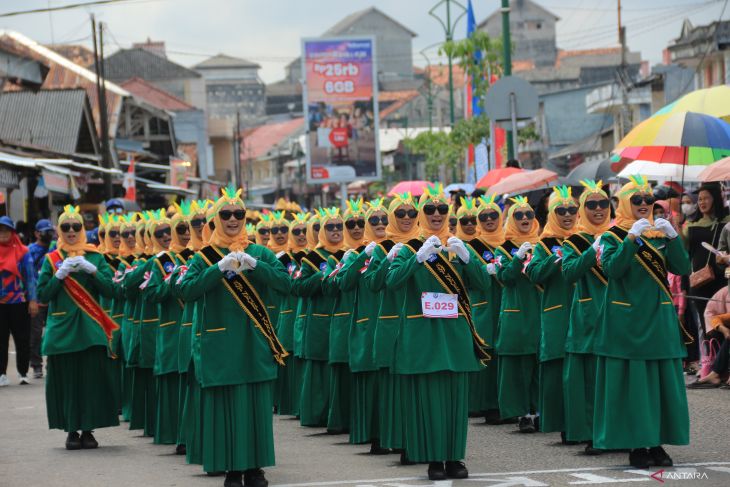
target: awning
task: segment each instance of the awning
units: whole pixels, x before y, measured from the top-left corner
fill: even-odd
[[[38,159],[20,156],[13,154],[2,152],[0,152],[0,163],[4,163],[10,165],[25,169],[32,169],[37,170],[46,169],[46,170],[69,176],[71,175],[78,176],[79,173],[63,167],[59,167],[59,165],[68,163],[73,161],[62,159],[55,160],[51,159]]]
[[[91,164],[82,163],[70,160],[39,159],[37,159],[38,163],[49,164],[56,166],[65,166],[86,171],[92,171],[120,176],[124,173],[118,169],[112,168],[109,169]]]
[[[135,169],[138,168],[149,169],[158,171],[163,172],[170,172],[170,165],[165,165],[135,161]],[[120,160],[119,162],[120,166],[129,166],[131,161]]]

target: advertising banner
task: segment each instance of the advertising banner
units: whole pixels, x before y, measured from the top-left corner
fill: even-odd
[[[378,137],[377,75],[374,38],[364,36],[353,38],[331,38],[303,39],[302,44],[302,71],[304,75],[303,103],[307,125],[306,144],[307,162],[306,167],[308,183],[349,182],[355,180],[379,180],[381,172]]]

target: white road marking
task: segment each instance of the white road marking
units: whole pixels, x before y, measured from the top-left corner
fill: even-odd
[[[569,475],[583,480],[579,481],[573,481],[569,483],[572,485],[585,485],[596,484],[621,483],[651,481],[653,479],[646,477],[618,479],[590,473],[573,473]]]

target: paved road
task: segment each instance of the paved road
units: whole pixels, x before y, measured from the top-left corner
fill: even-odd
[[[295,420],[277,417],[275,424],[277,466],[266,470],[271,486],[286,487],[349,486],[354,487],[402,487],[424,485],[444,487],[597,485],[640,482],[654,486],[656,471],[636,471],[627,466],[627,454],[611,454],[595,457],[581,456],[582,446],[560,446],[558,434],[520,435],[513,425],[487,426],[473,419],[470,427],[467,464],[472,474],[470,480],[432,483],[425,479],[425,466],[399,467],[396,455],[372,457],[367,454],[367,447],[348,445],[346,436],[329,436],[318,430],[301,428]],[[39,380],[28,386],[17,386],[17,377],[11,372],[12,385],[0,390],[0,487],[64,486],[105,487],[170,486],[199,486],[220,487],[223,479],[206,477],[199,467],[185,464],[182,458],[173,454],[174,447],[153,445],[150,440],[126,429],[126,425],[99,430],[96,434],[101,446],[98,450],[69,452],[64,449],[65,433],[47,430],[43,385]],[[727,420],[730,403],[730,390],[689,391],[692,430],[690,447],[667,447],[677,466],[659,475],[667,485],[730,486],[730,427]]]

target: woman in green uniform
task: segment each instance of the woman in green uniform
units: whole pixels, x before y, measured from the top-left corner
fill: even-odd
[[[578,215],[578,205],[572,194],[571,188],[564,186],[555,186],[548,200],[548,212],[546,224],[535,247],[533,256],[526,269],[526,273],[532,282],[543,289],[541,296],[539,367],[539,391],[538,410],[540,414],[540,431],[545,432],[561,432],[562,443],[566,444],[562,385],[565,342],[573,297],[574,286],[562,276],[562,247],[564,240],[573,234]]]
[[[501,286],[494,278],[490,276],[490,287],[482,289],[478,288],[470,290],[473,318],[478,333],[490,347],[488,351],[492,359],[482,371],[471,374],[469,382],[470,389],[469,414],[483,414],[487,424],[500,424],[498,393],[498,358],[493,347],[497,337],[501,299]],[[459,220],[457,229],[469,230],[473,219],[477,232],[469,240],[469,245],[480,260],[486,265],[494,262],[496,248],[504,243],[504,234],[502,210],[495,202],[495,195],[479,197],[479,206],[463,204],[459,211]]]
[[[122,401],[121,408],[123,421],[129,421],[131,417],[133,382],[132,370],[127,363],[127,350],[131,324],[127,318],[127,299],[121,284],[125,274],[135,260],[136,244],[136,213],[131,213],[121,216],[120,231],[119,265],[113,277],[113,291],[115,295],[112,319],[120,324],[120,349],[118,356],[122,363]]]
[[[350,428],[351,414],[350,396],[352,380],[349,365],[349,333],[356,293],[353,288],[343,292],[334,280],[345,261],[344,254],[341,261],[332,254],[328,259],[325,279],[322,284],[324,294],[335,298],[335,302],[330,325],[329,347],[330,385],[330,404],[327,423],[327,431],[333,434],[348,433]],[[344,215],[344,248],[347,256],[364,251],[365,212],[363,199],[346,201],[346,209]]]
[[[575,285],[566,340],[563,374],[563,383],[565,414],[565,433],[567,441],[588,442],[584,451],[590,455],[600,454],[600,450],[592,447],[593,417],[595,393],[596,361],[593,351],[593,337],[604,303],[607,279],[597,260],[597,253],[592,243],[610,228],[610,201],[600,182],[582,181],[584,189],[579,199],[580,206],[577,232],[563,242],[562,273],[567,282]]]
[[[450,236],[447,223],[448,207],[441,184],[428,187],[420,199],[420,236],[404,245],[389,267],[386,281],[388,289],[406,288],[406,293],[392,365],[393,373],[400,375],[401,398],[404,412],[405,448],[409,459],[416,462],[429,462],[428,479],[439,480],[465,478],[469,475],[464,463],[468,425],[468,373],[478,371],[489,358],[485,344],[475,330],[467,288],[489,286],[486,269],[460,239]]]
[[[226,471],[225,487],[262,487],[268,485],[261,467],[274,465],[274,451],[272,416],[273,390],[278,365],[282,365],[287,353],[278,341],[261,292],[266,287],[285,293],[290,289],[290,280],[286,271],[269,249],[249,242],[245,230],[245,206],[240,197],[241,190],[226,188],[214,207],[215,228],[209,244],[195,255],[179,286],[182,298],[189,302],[199,300],[200,324],[200,369],[195,369],[201,384],[201,406],[203,445],[203,467],[206,472]]]
[[[524,270],[531,257],[533,247],[539,239],[539,224],[535,217],[535,212],[524,197],[515,197],[509,209],[505,229],[505,242],[496,250],[497,262],[496,266],[488,266],[503,286],[502,303],[500,313],[499,332],[495,347],[499,356],[499,405],[501,418],[519,417],[519,431],[527,433],[536,432],[535,422],[538,398],[538,366],[537,357],[540,334],[540,291],[529,279]]]
[[[614,226],[600,238],[600,259],[608,281],[605,307],[595,335],[595,352],[597,356],[596,398],[593,437],[594,447],[601,449],[630,449],[629,462],[636,468],[646,468],[650,465],[662,467],[673,465],[661,444],[686,445],[689,441],[689,417],[683,373],[682,360],[686,353],[677,316],[667,282],[667,272],[682,275],[688,274],[690,269],[688,256],[672,225],[665,219],[651,220],[654,198],[650,184],[642,176],[632,176],[617,194],[619,201]]]
[[[330,388],[329,345],[330,325],[335,303],[335,296],[328,296],[323,293],[323,281],[326,276],[327,260],[331,255],[340,260],[344,253],[343,246],[344,223],[338,208],[324,208],[320,219],[319,246],[302,259],[301,275],[293,281],[292,288],[295,295],[308,298],[308,308],[303,329],[302,345],[304,362],[302,390],[300,405],[300,419],[302,426],[323,427],[327,425],[330,400]]]
[[[102,255],[92,246],[86,243],[86,235],[83,229],[83,218],[78,208],[68,205],[59,217],[57,229],[58,237],[57,249],[47,255],[42,265],[37,284],[37,290],[40,301],[49,305],[48,316],[42,344],[42,355],[47,356],[46,403],[49,428],[67,431],[66,448],[70,450],[85,448],[96,448],[98,444],[93,435],[93,429],[119,425],[118,411],[113,388],[112,343],[113,334],[119,327],[103,310],[99,302],[99,295],[111,296],[111,272]]]
[[[393,374],[391,368],[393,361],[394,344],[398,333],[398,322],[401,318],[405,295],[405,288],[386,290],[386,276],[391,263],[405,243],[417,238],[419,234],[418,217],[418,205],[410,193],[395,194],[388,207],[389,219],[386,229],[386,239],[375,248],[363,277],[366,286],[371,292],[379,295],[377,303],[378,311],[374,334],[373,359],[378,371],[378,397],[379,437],[381,447],[393,449],[401,454],[400,462],[404,465],[411,464],[404,449],[403,412],[400,393],[400,376]]]

